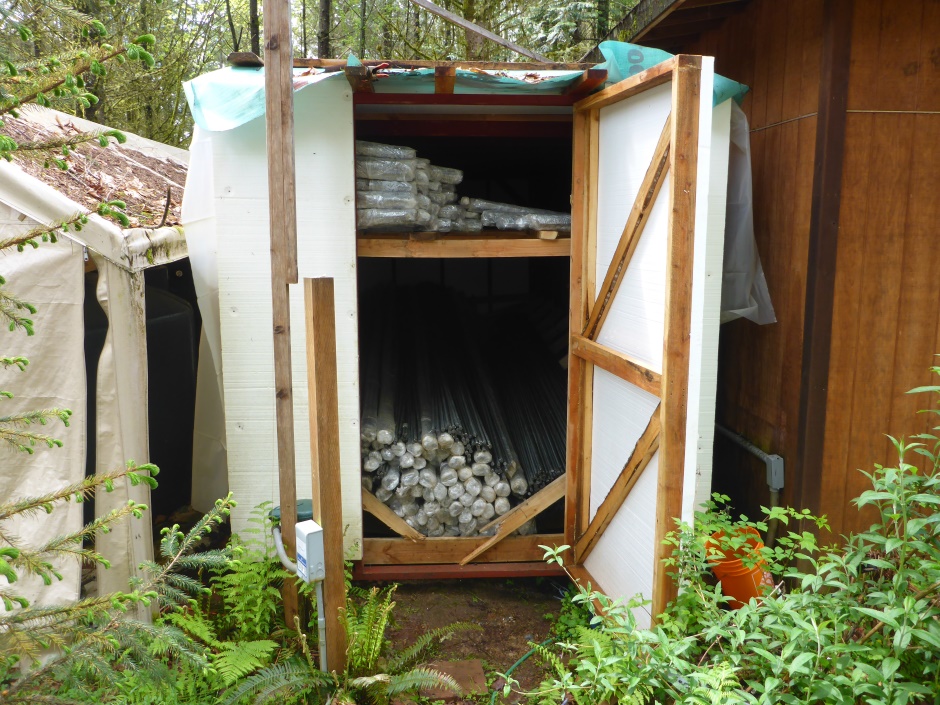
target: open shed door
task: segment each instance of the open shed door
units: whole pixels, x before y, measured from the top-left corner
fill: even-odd
[[[566,540],[573,548],[574,573],[593,579],[594,587],[613,597],[631,598],[639,593],[653,602],[647,612],[636,615],[641,627],[661,612],[676,592],[661,560],[672,551],[661,542],[678,517],[691,521],[693,508],[708,497],[710,487],[730,114],[730,101],[713,108],[713,58],[680,55],[575,104],[573,187],[573,219]]]

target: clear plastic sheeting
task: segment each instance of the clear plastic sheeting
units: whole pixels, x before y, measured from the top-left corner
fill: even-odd
[[[360,209],[385,209],[389,210],[404,209],[417,209],[418,205],[418,198],[414,195],[408,192],[388,191],[384,192],[378,191],[361,191],[357,193],[357,202]]]
[[[414,160],[380,159],[368,157],[360,157],[356,159],[355,168],[356,178],[411,182],[416,180],[416,165]]]
[[[737,104],[733,102],[731,110],[731,140],[729,166],[721,307],[721,323],[744,317],[761,325],[777,322],[756,243],[753,221],[752,175],[749,140],[749,128],[746,115]]]
[[[409,192],[413,194],[417,194],[417,185],[412,181],[375,180],[364,178],[358,178],[356,181],[356,187],[357,191],[380,191]]]
[[[385,159],[416,159],[416,150],[412,148],[378,143],[360,140],[355,140],[355,149],[356,155]]]
[[[388,228],[412,226],[418,223],[418,212],[416,208],[404,209],[359,208],[357,212],[357,225],[360,229],[373,228]]]

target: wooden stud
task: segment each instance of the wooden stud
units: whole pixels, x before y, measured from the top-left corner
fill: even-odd
[[[578,586],[587,590],[595,591],[600,590],[599,585],[588,570],[582,564],[573,564],[571,565],[566,565],[566,569],[569,576]],[[595,599],[592,603],[595,609],[595,613],[599,615],[604,614],[604,609],[600,601]]]
[[[436,67],[434,71],[435,81],[435,94],[453,94],[455,88],[456,68],[453,66]]]
[[[674,528],[674,520],[681,515],[684,476],[690,347],[691,311],[699,117],[701,94],[701,57],[678,55],[672,89],[672,127],[670,161],[671,183],[666,265],[667,275],[663,353],[660,456],[658,469],[652,598],[651,610],[654,621],[676,595],[676,587],[662,562],[673,550],[662,543],[666,534]]]
[[[571,239],[543,240],[528,233],[501,232],[490,234],[451,234],[442,237],[434,233],[361,233],[357,239],[357,253],[358,257],[406,258],[549,257],[568,257],[571,251]]]
[[[265,27],[265,48],[268,61],[264,74],[265,84],[269,213],[271,252],[272,312],[276,406],[276,425],[279,475],[279,493],[285,548],[289,556],[295,555],[296,483],[291,355],[290,312],[288,284],[297,282],[295,178],[293,132],[293,100],[289,0],[273,0],[267,9]],[[285,619],[291,626],[299,610],[299,600],[294,581],[284,581]]]
[[[386,505],[380,501],[369,491],[363,489],[362,496],[363,509],[368,512],[381,521],[388,527],[400,535],[412,541],[419,542],[425,541],[426,537],[409,525]]]
[[[596,545],[601,535],[607,528],[659,447],[660,423],[658,406],[643,433],[638,440],[630,456],[607,495],[598,508],[596,513],[584,535],[579,539],[575,548],[578,563],[582,564]]]
[[[651,370],[635,359],[626,354],[595,342],[582,336],[575,335],[571,337],[570,349],[572,354],[587,361],[656,396],[661,396],[661,375]]]
[[[638,73],[575,103],[574,108],[579,111],[590,110],[596,110],[672,80],[672,76],[676,61],[675,57]]]
[[[459,565],[465,565],[473,560],[507,537],[517,529],[565,496],[566,478],[564,474],[547,485],[542,489],[508,512],[480,530],[484,531],[494,526],[498,526],[496,534],[474,549],[460,561]]]
[[[570,96],[576,101],[586,96],[604,84],[608,77],[607,69],[591,68],[585,70],[582,75],[578,80],[567,87],[564,91],[565,94]]]
[[[373,76],[372,71],[369,67],[363,66],[346,66],[343,70],[348,81],[354,92],[358,94],[367,93],[374,93]]]
[[[331,669],[340,673],[344,670],[347,644],[345,631],[339,620],[339,610],[346,608],[343,537],[344,529],[342,510],[336,350],[334,283],[331,277],[304,280],[305,308],[307,327],[307,367],[312,466],[312,484],[318,488],[313,506],[314,518],[323,527],[325,580],[324,585],[324,603],[320,608],[327,619],[327,659]]]
[[[669,165],[671,121],[668,115],[654,152],[654,156],[647,170],[624,227],[616,249],[606,272],[601,289],[584,330],[584,336],[595,341],[608,313],[647,223],[654,204],[664,182]]]
[[[364,538],[363,543],[363,563],[371,565],[386,564],[390,565],[445,564],[456,564],[471,551],[488,541],[490,537],[428,538],[421,544],[398,538]],[[544,551],[539,545],[558,546],[565,544],[563,534],[536,534],[524,536],[510,536],[479,556],[476,563],[543,561]]]

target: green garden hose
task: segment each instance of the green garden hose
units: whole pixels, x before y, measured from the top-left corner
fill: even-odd
[[[536,652],[536,647],[534,647],[519,659],[506,671],[505,676],[508,678],[512,674],[515,669],[523,663]],[[491,696],[490,705],[495,705],[496,698],[500,690],[494,690]],[[554,637],[549,637],[549,638],[540,643],[538,647],[543,647],[554,641]]]

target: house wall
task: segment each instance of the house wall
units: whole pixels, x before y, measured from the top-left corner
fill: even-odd
[[[778,323],[762,326],[743,319],[722,325],[720,338],[717,422],[741,434],[768,452],[780,454],[792,466],[796,456],[807,261],[816,131],[822,16],[822,1],[809,0],[754,0],[739,14],[729,17],[723,25],[683,47],[683,52],[716,56],[716,72],[750,86],[742,106],[750,122],[753,171],[755,234]],[[753,517],[769,499],[763,464],[720,436],[716,436],[713,489],[732,495],[736,507]],[[793,504],[795,482],[786,483],[783,500]]]
[[[820,507],[843,532],[868,528],[870,516],[861,515],[849,504],[869,483],[856,469],[870,470],[874,463],[894,463],[897,457],[885,435],[920,433],[937,423],[932,416],[914,414],[931,402],[927,395],[904,395],[914,386],[937,383],[928,369],[940,347],[938,320],[940,289],[936,282],[940,259],[937,237],[940,209],[936,181],[940,151],[940,4],[930,0],[856,0],[853,20],[842,193]]]

